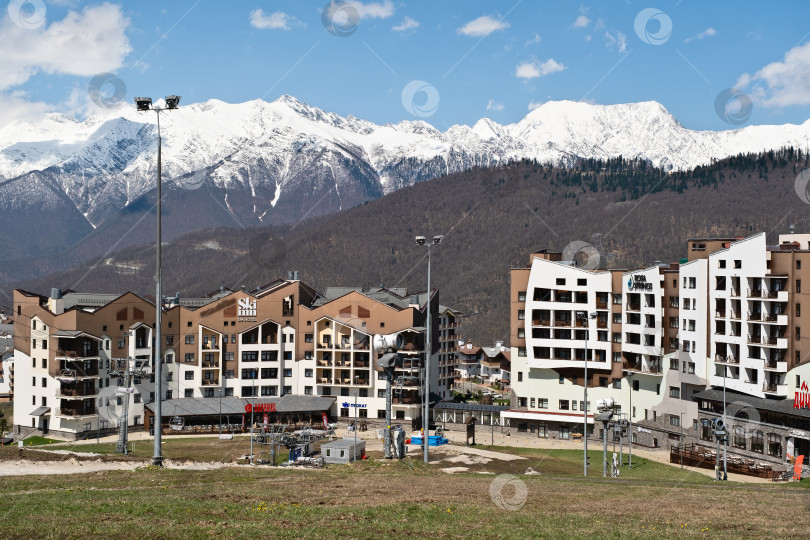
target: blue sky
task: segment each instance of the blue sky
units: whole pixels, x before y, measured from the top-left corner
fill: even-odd
[[[47,111],[60,111],[83,117],[98,109],[88,89],[95,75],[109,73],[120,79],[117,96],[131,103],[135,95],[182,94],[184,104],[212,99],[236,102],[289,94],[320,108],[381,123],[422,118],[440,129],[488,117],[502,124],[519,121],[533,107],[553,99],[608,104],[653,100],[661,103],[685,126],[694,129],[728,129],[751,124],[803,123],[810,117],[810,3],[799,1],[767,5],[759,2],[635,1],[589,2],[483,1],[400,2],[388,1],[336,3],[297,1],[221,3],[207,0],[164,2],[110,2],[12,0],[0,20],[0,92],[8,105],[0,114],[0,124],[15,118],[33,118]],[[735,98],[721,100],[718,111],[715,98],[728,88],[739,88]],[[101,86],[101,96],[111,100],[116,87],[109,82]]]

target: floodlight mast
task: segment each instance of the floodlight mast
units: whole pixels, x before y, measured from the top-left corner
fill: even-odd
[[[428,269],[427,302],[426,309],[427,313],[426,332],[425,363],[424,371],[425,375],[423,425],[423,436],[424,462],[429,463],[429,428],[430,424],[429,415],[429,409],[430,397],[429,393],[430,381],[430,362],[432,353],[431,338],[432,333],[431,300],[431,245],[441,245],[443,239],[443,235],[434,235],[431,243],[428,243],[425,236],[415,236],[416,245],[427,246],[428,252]]]
[[[157,215],[156,240],[156,272],[155,276],[156,288],[156,298],[155,337],[153,349],[154,355],[155,390],[155,413],[153,465],[158,466],[163,466],[162,443],[162,352],[162,263],[161,254],[162,232],[162,171],[161,150],[162,142],[160,128],[160,113],[165,110],[173,110],[178,108],[181,96],[171,95],[166,97],[164,107],[155,107],[150,97],[138,97],[134,99],[137,111],[143,112],[151,110],[156,112],[158,134],[156,211]]]

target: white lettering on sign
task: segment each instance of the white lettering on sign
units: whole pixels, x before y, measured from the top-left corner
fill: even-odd
[[[238,300],[238,317],[256,317],[257,315],[256,300],[252,300],[249,298],[242,298]]]

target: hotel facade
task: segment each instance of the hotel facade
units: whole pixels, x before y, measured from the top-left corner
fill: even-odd
[[[729,423],[729,450],[750,457],[778,461],[801,453],[810,458],[810,412],[798,398],[810,380],[810,315],[801,313],[801,305],[810,306],[810,293],[801,283],[810,284],[810,234],[781,234],[778,245],[767,247],[764,233],[745,238],[689,239],[688,256],[677,263],[656,265],[635,270],[587,270],[561,260],[560,253],[545,251],[532,254],[529,267],[511,269],[512,406],[502,414],[515,430],[543,437],[566,439],[583,431],[583,408],[587,408],[587,420],[590,436],[602,435],[592,419],[597,399],[613,398],[616,412],[632,422],[631,438],[636,445],[666,449],[680,442],[714,444],[708,422],[725,414]],[[583,400],[583,384],[588,384],[588,405]],[[587,357],[588,379],[583,379]]]
[[[401,333],[403,366],[397,370],[393,393],[392,418],[401,422],[421,418],[421,381],[425,352],[427,294],[409,295],[405,289],[330,288],[322,295],[298,280],[281,280],[251,292],[222,290],[203,298],[165,299],[159,358],[163,361],[163,400],[196,399],[216,410],[218,401],[201,399],[231,396],[269,402],[286,395],[338,397],[327,414],[333,418],[385,418],[386,379],[377,364],[371,341],[375,334]],[[53,291],[48,297],[17,289],[14,294],[14,351],[16,375],[14,414],[15,432],[48,432],[70,437],[88,436],[120,426],[126,410],[128,426],[142,426],[148,419],[155,398],[154,369],[154,302],[135,294],[111,295]],[[434,290],[431,297],[433,358],[438,361],[440,320],[438,291]],[[439,390],[439,372],[434,368],[431,372],[431,392]],[[127,368],[131,374],[134,391],[121,389]],[[164,408],[163,426],[173,412]]]

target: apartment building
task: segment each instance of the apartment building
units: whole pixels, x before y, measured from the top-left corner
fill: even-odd
[[[399,420],[418,419],[425,350],[427,293],[409,296],[404,289],[329,288],[323,295],[298,280],[280,280],[251,292],[222,289],[205,297],[164,299],[162,336],[158,355],[154,337],[155,306],[151,300],[129,292],[120,296],[53,290],[48,297],[17,289],[14,294],[14,343],[17,379],[14,418],[16,430],[48,431],[73,436],[116,428],[123,420],[124,410],[128,410],[128,425],[142,425],[148,412],[143,405],[155,402],[154,365],[156,356],[163,360],[163,400],[199,399],[235,396],[259,401],[290,395],[339,397],[329,414],[334,417],[384,418],[386,382],[370,345],[374,334],[400,333],[404,337],[403,366],[397,373],[392,414]],[[436,290],[432,294],[434,360],[438,358],[439,298]],[[120,375],[130,369],[134,392],[124,392]],[[439,388],[436,369],[431,376],[431,391]],[[357,396],[357,414],[348,406]]]
[[[452,398],[454,386],[458,376],[458,361],[456,353],[461,337],[459,333],[462,321],[463,314],[459,311],[440,304],[439,309],[439,343],[438,366],[438,393],[443,399]]]
[[[801,318],[802,288],[810,254],[810,235],[780,235],[778,245],[767,247],[764,233],[745,238],[700,238],[687,241],[688,256],[676,263],[657,264],[641,269],[586,270],[562,261],[559,253],[547,250],[532,254],[529,267],[511,270],[512,370],[513,405],[502,414],[514,428],[543,437],[568,438],[575,432],[582,433],[584,416],[592,434],[594,408],[584,402],[583,385],[588,384],[588,402],[612,397],[617,411],[633,421],[632,441],[643,446],[667,448],[675,441],[707,441],[711,436],[706,423],[723,412],[723,402],[718,407],[717,392],[727,391],[726,412],[734,429],[747,435],[738,439],[735,450],[756,457],[784,458],[788,448],[803,454],[810,452],[810,411],[789,406],[810,375],[807,317]],[[588,379],[583,377],[587,357]]]

